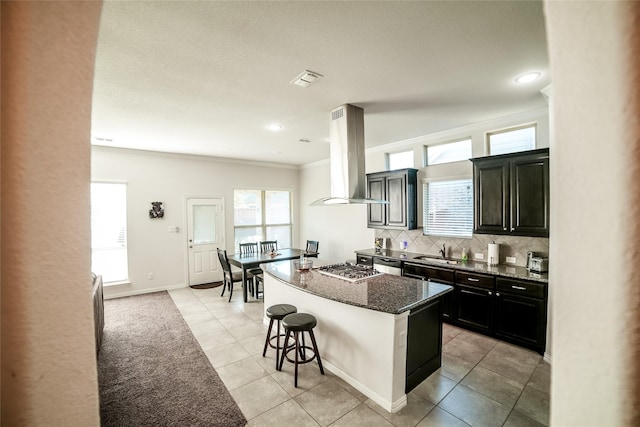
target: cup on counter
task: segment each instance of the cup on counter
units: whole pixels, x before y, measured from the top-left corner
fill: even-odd
[[[403,241],[402,244],[402,249],[406,251],[408,247],[408,243],[407,241]]]

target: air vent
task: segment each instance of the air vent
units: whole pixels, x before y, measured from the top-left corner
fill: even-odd
[[[323,77],[321,74],[312,71],[306,70],[293,79],[290,83],[296,85],[303,87],[307,87],[314,83]]]
[[[340,108],[335,110],[334,109],[331,113],[332,117],[332,120],[336,120],[342,118],[344,115],[344,108]]]

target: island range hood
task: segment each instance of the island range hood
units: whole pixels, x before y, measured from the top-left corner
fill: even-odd
[[[310,206],[316,206],[350,204],[389,204],[384,200],[366,198],[365,154],[364,139],[364,113],[362,108],[349,104],[345,104],[331,111],[330,136],[330,163],[331,185],[331,196],[314,201]]]

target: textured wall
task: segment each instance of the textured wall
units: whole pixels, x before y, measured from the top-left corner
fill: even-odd
[[[638,238],[640,201],[638,197],[638,167],[640,159],[640,135],[638,93],[640,87],[638,42],[640,2],[566,2],[546,1],[545,8],[553,86],[551,101],[552,121],[551,155],[553,160],[550,168],[552,195],[551,203],[550,286],[553,303],[553,366],[551,384],[551,426],[636,426],[640,423],[637,385],[639,308],[637,298],[640,281],[637,274]]]
[[[101,2],[1,2],[2,21],[2,279],[2,426],[99,426],[99,412],[90,269],[89,186],[89,149],[93,71]]]

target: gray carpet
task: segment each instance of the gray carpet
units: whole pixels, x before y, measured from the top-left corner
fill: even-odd
[[[102,426],[245,426],[246,420],[188,328],[167,292],[105,300],[105,332],[98,360]]]

